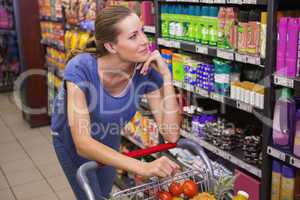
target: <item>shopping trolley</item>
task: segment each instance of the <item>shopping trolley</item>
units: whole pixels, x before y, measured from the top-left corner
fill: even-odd
[[[181,148],[186,149],[192,152],[196,155],[199,155],[206,167],[202,169],[188,168],[183,171],[178,173],[172,177],[161,179],[156,178],[152,178],[149,182],[112,194],[112,198],[118,200],[151,200],[158,199],[157,196],[158,192],[163,190],[167,190],[168,186],[174,181],[178,182],[182,182],[188,179],[192,180],[199,185],[199,192],[212,192],[216,180],[214,176],[212,165],[209,159],[201,146],[197,143],[189,139],[181,139],[175,144],[161,144],[157,146],[146,149],[142,149],[138,150],[125,154],[126,155],[133,158],[137,158],[141,157],[155,153],[165,151],[174,148]],[[91,170],[95,170],[99,167],[101,167],[101,164],[99,164],[94,161],[89,161],[80,167],[77,172],[77,180],[80,186],[86,194],[88,200],[96,200],[93,192],[90,186],[89,181],[87,177],[87,172]],[[229,192],[228,191],[224,191],[224,194]]]

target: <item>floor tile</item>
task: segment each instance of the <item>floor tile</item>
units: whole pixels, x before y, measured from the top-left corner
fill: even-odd
[[[57,161],[57,158],[55,154],[53,149],[40,149],[40,151],[34,151],[30,152],[30,157],[38,167],[39,166],[46,164],[53,163]]]
[[[69,183],[67,179],[64,175],[60,176],[57,176],[49,178],[47,178],[47,180],[50,185],[55,191],[59,191],[65,189],[71,189]]]
[[[65,190],[61,190],[57,192],[56,192],[61,200],[76,200],[76,198],[72,190],[70,189],[65,189],[67,190],[63,189]]]
[[[40,172],[35,168],[30,168],[28,169],[14,172],[6,173],[7,178],[10,185],[10,186],[14,187],[16,186],[25,184],[38,181],[43,180],[43,178]]]
[[[5,163],[22,159],[28,158],[27,154],[25,152],[20,145],[16,142],[8,142],[10,143],[5,143],[0,145],[0,164],[4,164]]]
[[[61,167],[57,161],[54,162],[50,163],[48,163],[43,165],[39,165],[38,167],[42,174],[47,178],[49,178],[59,176],[64,176],[64,173]]]
[[[58,200],[58,198],[56,194],[55,193],[51,193],[49,194],[44,195],[37,197],[29,199],[31,200]]]
[[[7,189],[0,190],[0,199],[3,200],[16,200],[12,192],[9,188],[5,188]]]
[[[43,181],[39,181],[28,184],[21,185],[19,186],[13,187],[13,190],[18,200],[27,200],[50,194],[53,193],[53,192],[50,187],[45,180],[41,180]]]
[[[40,134],[38,134],[36,135],[31,137],[23,138],[20,142],[27,152],[31,150],[35,151],[39,151],[39,149],[46,149],[51,150],[53,148],[49,141]]]
[[[24,159],[18,160],[6,163],[1,165],[2,168],[5,173],[9,173],[13,172],[22,171],[26,169],[35,168],[35,166],[33,162],[30,158],[26,158]]]
[[[2,172],[0,170],[0,190],[4,189],[9,188],[8,182],[7,182],[6,178]]]
[[[16,138],[19,138],[17,139],[21,140],[25,138],[29,138],[36,137],[41,134],[38,129],[30,129],[27,124],[25,124],[21,123],[16,125],[12,127],[11,128],[12,132]]]
[[[9,130],[6,126],[2,127],[0,124],[0,144],[4,143],[15,142],[16,142],[16,138],[15,137],[12,133],[10,129]]]

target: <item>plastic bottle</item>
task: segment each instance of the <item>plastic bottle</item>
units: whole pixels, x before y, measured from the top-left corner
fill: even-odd
[[[287,45],[286,54],[285,68],[286,66],[285,74],[287,77],[291,77],[292,78],[296,77],[297,69],[298,49],[299,28],[298,18],[290,18],[289,22],[288,22],[287,41]]]
[[[296,128],[295,132],[294,145],[294,149],[293,153],[297,156],[300,157],[300,110],[297,110],[296,117]]]
[[[291,89],[287,88],[283,88],[282,91],[280,98],[276,101],[274,112],[273,125],[273,143],[274,145],[279,147],[279,148],[288,152],[292,151],[293,147],[293,142],[295,130],[296,105],[294,100],[292,97],[292,93]]]
[[[248,54],[255,55],[253,56],[257,56],[261,53],[259,52],[260,50],[260,11],[255,10],[251,10],[249,16],[248,30],[248,34],[247,39],[248,37],[247,50]]]
[[[237,27],[238,29],[237,22],[237,9],[232,7],[227,7],[229,8],[226,8],[225,28],[225,39],[224,48],[229,49],[237,49],[238,36]]]
[[[169,23],[168,14],[169,6],[167,5],[161,5],[161,33],[163,38],[168,38],[169,36]]]
[[[218,7],[210,7],[209,14],[210,18],[209,21],[209,45],[212,46],[217,46],[218,40]]]
[[[226,9],[225,7],[221,7],[219,10],[218,17],[218,48],[224,48],[224,43],[225,29],[225,25]]]
[[[238,52],[242,54],[247,54],[247,50],[248,34],[248,26],[249,12],[247,11],[240,11],[239,15],[238,32]]]
[[[231,200],[248,200],[249,198],[249,194],[246,192],[242,191],[238,191],[237,195],[233,197],[233,199]]]
[[[196,13],[197,13],[195,18],[196,22],[195,20],[196,24],[195,37],[195,42],[200,43],[201,43],[202,37],[202,8],[201,6],[197,6],[196,10],[197,9]]]
[[[273,160],[272,163],[272,175],[271,196],[271,200],[280,200],[280,199],[281,177],[282,165],[279,161],[275,160]]]
[[[289,19],[285,17],[283,17],[279,19],[278,30],[277,49],[277,55],[276,72],[277,74],[284,75],[285,73],[285,59],[287,44],[287,39],[288,23]]]
[[[209,7],[205,6],[203,6],[202,9],[202,16],[201,31],[202,35],[201,42],[202,44],[207,45],[209,42]]]
[[[260,46],[260,54],[261,58],[266,58],[266,45],[267,29],[267,12],[262,12],[261,15],[261,23],[260,27],[261,33],[260,39],[261,37],[260,43],[261,41]]]
[[[284,165],[282,168],[281,184],[280,199],[281,200],[294,200],[295,184],[295,180],[296,176],[295,169],[291,167],[287,166]]]

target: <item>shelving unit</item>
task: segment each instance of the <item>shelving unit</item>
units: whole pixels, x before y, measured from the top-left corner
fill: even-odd
[[[261,57],[256,57],[248,55],[244,55],[237,53],[233,51],[221,49],[216,48],[198,44],[191,42],[173,40],[161,38],[158,38],[158,45],[164,46],[166,47],[179,49],[185,51],[206,55],[208,55],[214,57],[222,58],[228,60],[235,61],[243,63],[257,65],[263,67],[264,59],[259,58]]]
[[[235,5],[233,4],[240,5],[267,5],[267,0],[159,0],[159,2],[170,2],[187,3],[195,3],[212,4],[222,4]]]

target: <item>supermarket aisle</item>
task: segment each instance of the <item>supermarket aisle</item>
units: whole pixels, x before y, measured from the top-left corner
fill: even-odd
[[[51,138],[49,130],[49,127],[45,127],[32,129],[23,121],[20,110],[15,106],[12,100],[11,94],[5,93],[0,94],[0,199],[11,200],[73,200],[75,198],[66,180],[55,156],[55,154],[51,144]]]

